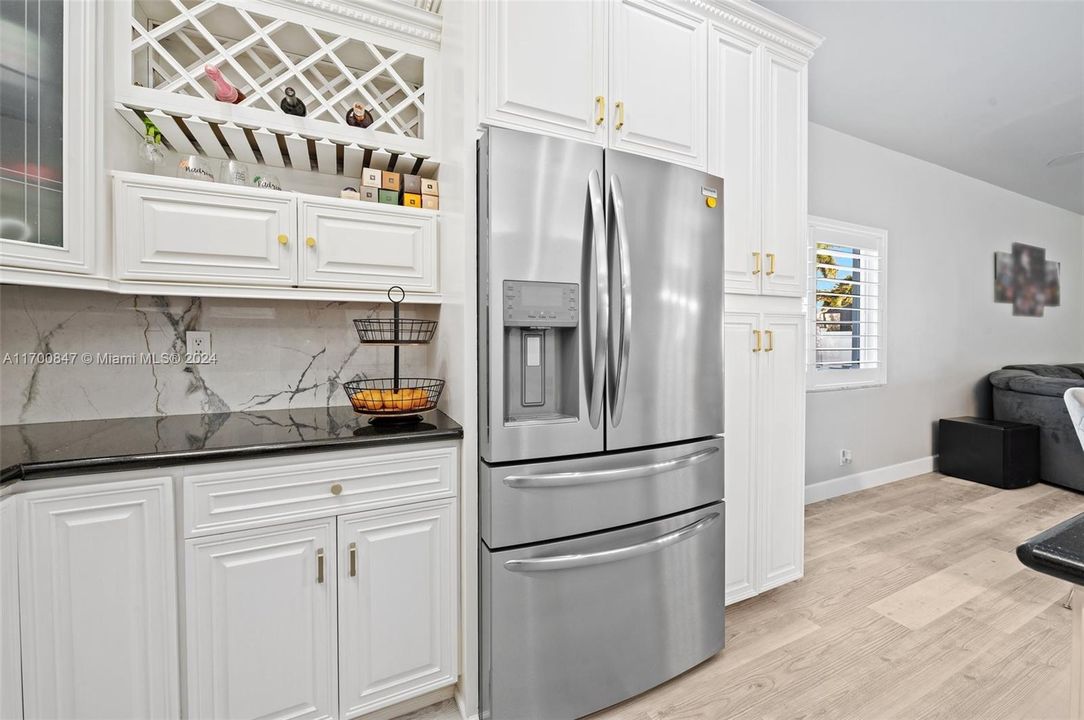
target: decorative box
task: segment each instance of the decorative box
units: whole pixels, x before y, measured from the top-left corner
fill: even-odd
[[[405,192],[403,195],[403,205],[408,207],[421,208],[422,206],[422,197],[420,194]]]
[[[421,193],[424,195],[439,196],[438,182],[436,180],[423,178],[421,181]]]
[[[399,192],[396,190],[380,189],[378,199],[379,203],[398,205],[400,204],[399,199]]]
[[[382,184],[381,172],[379,169],[367,168],[362,169],[361,184],[364,187],[380,188]]]
[[[435,195],[422,195],[422,208],[427,209],[435,210],[439,209],[439,198]]]
[[[372,187],[366,187],[364,186],[360,188],[360,200],[370,202],[379,202],[379,189]]]
[[[404,174],[402,177],[402,189],[404,193],[408,193],[420,195],[421,191],[422,178],[418,175],[410,174]]]
[[[382,180],[381,189],[399,191],[400,189],[400,173],[389,171],[383,171],[381,174]]]

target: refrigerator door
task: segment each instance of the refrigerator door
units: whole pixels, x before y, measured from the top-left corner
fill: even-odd
[[[713,436],[723,432],[723,370],[722,347],[723,303],[723,180],[698,171],[608,149],[606,153],[607,216],[610,268],[610,306],[607,450],[638,447]]]
[[[581,717],[638,694],[685,671],[717,653],[724,645],[724,505],[717,503],[698,510],[656,521],[568,540],[497,551],[481,547],[481,718],[490,720],[531,720]]]
[[[608,300],[602,148],[590,145],[498,128],[488,128],[479,142],[478,162],[479,322],[480,452],[487,462],[505,462],[602,451]],[[505,315],[519,301],[527,301],[527,288],[540,288],[563,287],[562,321],[574,318],[574,327],[546,327],[510,326]]]
[[[713,438],[708,440],[634,451],[610,453],[572,459],[491,467],[481,463],[479,478],[479,533],[489,547],[499,548],[588,533],[657,518],[716,502],[723,498],[723,438]]]

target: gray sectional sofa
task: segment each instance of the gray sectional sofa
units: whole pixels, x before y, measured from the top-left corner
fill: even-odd
[[[1045,482],[1084,492],[1084,452],[1078,440],[1063,398],[1066,390],[1072,387],[1084,387],[1084,363],[1057,365],[1010,365],[991,374],[989,379],[992,386],[994,419],[1036,424],[1040,429],[1040,478]]]

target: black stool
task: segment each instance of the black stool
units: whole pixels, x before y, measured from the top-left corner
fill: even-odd
[[[1039,428],[1033,425],[972,417],[957,417],[939,420],[939,469],[941,473],[1006,489],[1026,487],[1039,481]]]

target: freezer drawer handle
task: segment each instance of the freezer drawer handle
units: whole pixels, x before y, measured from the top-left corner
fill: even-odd
[[[630,479],[675,471],[701,462],[719,451],[718,447],[712,446],[687,455],[677,457],[650,464],[603,470],[521,475],[510,475],[503,480],[504,484],[512,488],[554,488]]]
[[[563,555],[537,558],[508,560],[504,564],[505,569],[514,572],[534,572],[570,569],[609,563],[653,553],[686,540],[697,534],[716,521],[721,516],[716,512],[706,516],[695,522],[669,533],[641,543],[614,549],[591,553]]]

